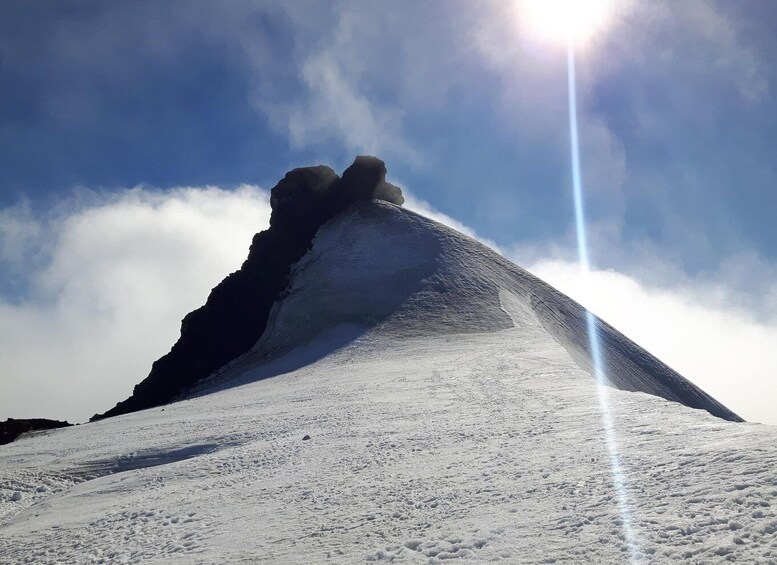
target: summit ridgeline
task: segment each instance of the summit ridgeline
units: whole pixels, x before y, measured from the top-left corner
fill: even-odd
[[[148,377],[136,385],[131,396],[106,412],[92,417],[92,421],[157,406],[169,402],[220,367],[250,349],[264,332],[271,307],[287,287],[290,268],[309,250],[313,238],[321,225],[356,202],[376,199],[399,205],[404,203],[401,189],[385,181],[386,169],[384,162],[372,156],[360,156],[339,176],[328,166],[312,166],[291,170],[272,190],[270,228],[253,236],[248,257],[239,270],[229,275],[213,289],[204,306],[188,314],[182,321],[180,338],[168,353],[155,362]]]
[[[205,305],[182,319],[181,336],[170,352],[155,362],[148,377],[137,385],[129,398],[96,419],[132,412],[294,371],[322,359],[348,345],[371,340],[390,357],[412,340],[488,333],[494,339],[508,331],[517,344],[535,340],[564,350],[560,361],[572,375],[580,369],[599,380],[589,337],[590,315],[585,308],[551,286],[482,244],[440,223],[396,205],[404,202],[400,189],[386,182],[384,162],[372,157],[359,157],[340,177],[325,165],[292,170],[272,190],[270,228],[254,236],[246,262],[212,290]],[[742,421],[735,413],[602,320],[593,317],[603,357],[606,361],[606,385],[623,391],[640,392],[699,409],[726,420]]]

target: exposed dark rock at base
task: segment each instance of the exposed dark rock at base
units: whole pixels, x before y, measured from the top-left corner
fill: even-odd
[[[313,237],[321,225],[357,201],[378,199],[400,205],[404,202],[401,190],[385,181],[386,169],[382,161],[374,157],[361,156],[339,177],[330,167],[320,166],[300,168],[290,171],[271,191],[272,212],[269,229],[254,235],[247,259],[239,270],[229,275],[213,289],[204,306],[188,314],[182,321],[181,336],[170,352],[155,362],[148,377],[136,386],[131,396],[103,414],[92,416],[91,421],[166,404],[228,362],[249,350],[264,332],[271,306],[287,287],[290,268],[309,250]]]
[[[63,421],[59,421],[47,419],[16,419],[10,418],[5,421],[0,423],[0,445],[11,443],[18,438],[21,434],[32,431],[53,429],[71,426],[73,424]]]

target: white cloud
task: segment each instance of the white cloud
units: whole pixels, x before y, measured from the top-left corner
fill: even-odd
[[[47,256],[43,261],[33,262],[25,274],[29,294],[13,302],[0,302],[0,387],[0,417],[47,417],[83,420],[127,397],[134,385],[147,376],[153,361],[168,351],[178,337],[182,316],[203,304],[211,288],[243,263],[253,234],[268,227],[270,210],[267,194],[254,186],[243,186],[231,192],[214,188],[181,188],[163,192],[139,188],[108,196],[88,193],[67,203],[68,211],[50,211],[36,218],[32,214],[17,217],[16,224],[7,222],[7,214],[0,216],[0,249],[13,251],[4,253],[2,267],[12,264],[23,270],[25,261],[16,250]]]

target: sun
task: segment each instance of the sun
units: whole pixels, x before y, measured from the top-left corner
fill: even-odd
[[[545,40],[557,42],[571,42],[575,44],[582,44],[589,40],[606,26],[613,14],[615,0],[518,0],[519,9],[521,18],[531,31]]]

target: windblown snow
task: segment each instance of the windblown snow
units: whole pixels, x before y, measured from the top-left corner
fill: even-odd
[[[311,250],[294,268],[288,293],[273,306],[266,332],[251,351],[221,369],[181,402],[72,428],[30,434],[0,449],[0,562],[13,563],[266,562],[270,563],[465,562],[556,563],[700,562],[777,563],[777,432],[774,427],[725,421],[737,416],[605,324],[600,324],[612,387],[599,387],[591,376],[580,306],[476,242],[411,212],[375,202],[360,205],[322,227]],[[608,405],[616,441],[608,441],[602,408]],[[614,459],[622,475],[613,477]]]

